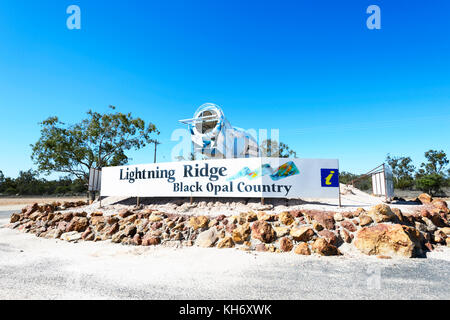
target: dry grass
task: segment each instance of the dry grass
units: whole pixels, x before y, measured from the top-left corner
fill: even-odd
[[[56,201],[62,202],[65,201],[71,201],[86,200],[86,197],[40,197],[34,196],[36,197],[0,197],[0,206],[11,206],[22,205],[24,206],[30,204],[36,203],[40,204],[49,203]]]

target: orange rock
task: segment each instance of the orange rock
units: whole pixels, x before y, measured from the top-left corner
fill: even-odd
[[[423,193],[418,196],[419,201],[423,204],[428,204],[432,202],[432,198],[429,194],[425,193]]]
[[[317,238],[314,242],[312,246],[312,251],[320,255],[326,256],[339,255],[341,254],[339,250],[333,245],[329,243],[329,242],[322,238]]]
[[[311,252],[307,243],[303,242],[299,244],[298,244],[294,251],[296,254],[305,255],[311,255]]]
[[[368,255],[383,255],[407,257],[411,257],[421,253],[420,238],[420,233],[415,228],[403,226],[398,224],[391,225],[387,224],[380,224],[370,227],[365,227],[358,231],[354,244],[358,250]]]
[[[278,220],[282,223],[286,225],[291,225],[294,221],[294,217],[288,212],[281,212],[278,216]]]

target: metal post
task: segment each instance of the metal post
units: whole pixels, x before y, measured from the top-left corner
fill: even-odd
[[[385,165],[383,162],[383,175],[384,179],[385,191],[385,201],[388,202],[387,187],[387,181],[386,176]]]
[[[342,206],[341,201],[341,195],[340,186],[340,182],[339,184],[339,188],[338,186],[339,192],[339,208],[343,207]]]

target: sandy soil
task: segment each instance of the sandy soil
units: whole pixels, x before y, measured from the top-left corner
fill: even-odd
[[[41,204],[54,202],[57,201],[61,202],[66,201],[73,201],[86,200],[86,197],[0,197],[0,211],[17,210],[22,208],[27,205],[35,203]]]

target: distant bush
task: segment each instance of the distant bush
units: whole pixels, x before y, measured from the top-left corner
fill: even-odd
[[[353,184],[357,188],[361,190],[370,190],[372,187],[371,178],[370,176],[362,178],[361,180],[362,175],[358,175],[343,171],[339,175],[339,177],[340,183],[347,184],[352,184],[353,181],[356,180]]]
[[[61,178],[58,180],[47,180],[38,178],[38,172],[31,170],[26,171],[21,171],[16,179],[10,178],[5,178],[2,172],[0,170],[0,194],[11,195],[57,195],[79,195],[87,192],[87,188],[83,181],[79,179],[73,180],[67,177]]]
[[[442,191],[441,190],[441,189],[444,185],[444,178],[440,175],[436,173],[425,175],[424,175],[417,178],[416,181],[416,187],[420,190],[429,193],[430,195],[434,195]]]

